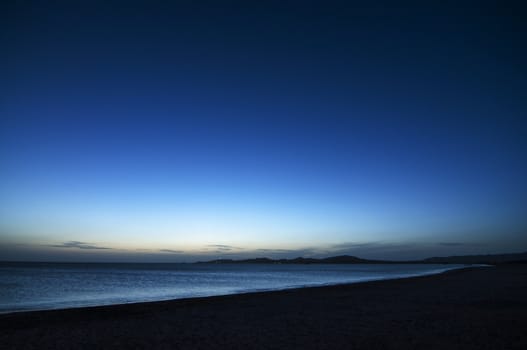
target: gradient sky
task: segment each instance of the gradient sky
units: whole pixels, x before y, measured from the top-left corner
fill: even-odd
[[[401,2],[221,1],[15,1],[1,5],[0,158],[0,260],[113,261],[192,261],[207,258],[326,256],[346,253],[368,258],[410,259],[436,255],[515,252],[527,249],[527,30],[525,9],[511,2],[418,2],[395,6]]]

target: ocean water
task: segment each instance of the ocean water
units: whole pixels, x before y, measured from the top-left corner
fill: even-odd
[[[90,264],[46,263],[0,263],[0,313],[23,311],[66,308],[127,303],[242,293],[256,291],[276,290],[300,287],[327,285],[406,277],[439,273],[465,266],[459,265],[404,264],[317,265],[241,264]]]

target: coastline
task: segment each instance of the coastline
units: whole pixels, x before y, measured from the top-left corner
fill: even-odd
[[[527,304],[524,297],[527,293],[527,264],[481,268],[471,267],[452,270],[433,275],[345,284],[172,300],[56,310],[17,312],[0,315],[0,342],[7,348],[77,348],[112,347],[204,349],[241,348],[296,348],[311,349],[334,348],[441,348],[448,347],[469,349],[494,348],[525,348],[527,344],[523,324],[527,324]]]
[[[221,294],[203,295],[154,299],[150,300],[133,300],[128,302],[106,303],[97,303],[75,306],[53,307],[32,308],[24,309],[17,309],[5,311],[0,311],[0,316],[10,314],[49,311],[57,311],[75,309],[81,309],[127,305],[174,301],[179,300],[196,299],[209,298],[233,295],[274,292],[307,288],[326,287],[363,283],[421,277],[436,275],[456,270],[465,269],[485,267],[490,267],[494,265],[476,264],[451,264],[455,267],[446,267],[450,264],[444,264],[442,268],[418,273],[410,273],[406,275],[397,275],[385,277],[367,277],[360,279],[347,282],[341,282],[317,284],[305,284],[293,285],[281,288],[273,288],[245,289],[230,293]]]

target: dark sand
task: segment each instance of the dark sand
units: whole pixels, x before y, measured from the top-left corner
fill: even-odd
[[[173,301],[0,315],[0,348],[35,349],[55,348],[59,349],[138,348],[192,349],[451,349],[527,349],[527,265],[510,265],[486,268],[477,268],[454,271],[434,276],[346,285]]]

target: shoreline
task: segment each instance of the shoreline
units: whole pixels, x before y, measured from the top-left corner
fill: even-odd
[[[519,349],[527,348],[527,338],[524,325],[527,321],[527,265],[500,265],[485,269],[472,267],[457,269],[438,274],[405,278],[336,285],[163,301],[53,310],[18,312],[0,315],[0,341],[6,349],[101,348],[233,349],[240,348],[263,349],[275,348],[318,349],[442,349],[494,349],[498,348]]]
[[[446,268],[438,272],[424,272],[421,274],[417,274],[406,276],[385,277],[375,278],[361,280],[350,282],[320,284],[314,285],[294,286],[276,289],[249,290],[224,294],[176,298],[142,301],[133,301],[126,303],[105,304],[67,307],[20,310],[8,311],[4,312],[0,311],[0,318],[5,315],[10,315],[22,313],[27,313],[53,311],[76,310],[121,306],[128,306],[138,304],[145,304],[165,302],[173,302],[186,300],[210,298],[251,294],[262,293],[268,293],[311,288],[317,288],[352,285],[365,283],[386,281],[417,278],[422,277],[434,276],[460,270],[487,267],[492,267],[495,265],[473,264],[465,264],[465,266]]]

